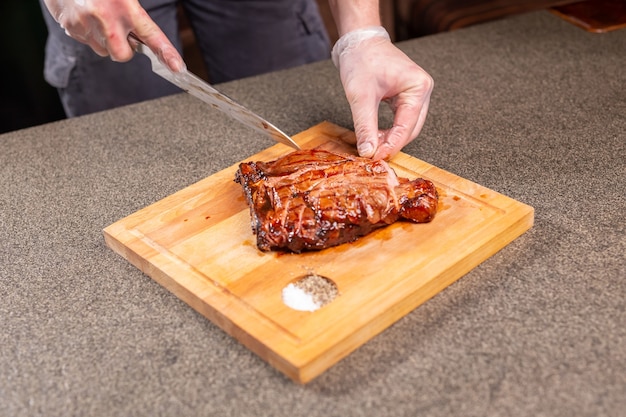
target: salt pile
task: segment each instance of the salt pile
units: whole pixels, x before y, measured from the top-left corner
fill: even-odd
[[[332,301],[338,294],[337,286],[330,280],[316,274],[309,274],[298,281],[289,284],[282,290],[282,298],[284,303],[289,307],[295,310],[302,311],[315,311]]]

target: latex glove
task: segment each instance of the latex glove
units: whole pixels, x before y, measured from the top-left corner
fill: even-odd
[[[389,36],[384,28],[377,26],[356,30],[343,35],[334,46],[332,53],[333,61],[339,70],[340,76],[353,117],[358,151],[361,156],[376,159],[388,159],[397,153],[407,144],[418,136],[424,124],[427,114],[434,81],[426,72],[391,43]],[[388,102],[394,113],[393,127],[380,131],[378,124],[378,112],[381,101]]]
[[[172,70],[177,72],[184,68],[184,63],[179,53],[156,24],[141,6],[137,0],[43,0],[51,14],[69,36],[88,45],[100,56],[110,56],[112,60],[122,62],[130,60],[134,52],[128,42],[127,37],[130,32],[134,33]]]

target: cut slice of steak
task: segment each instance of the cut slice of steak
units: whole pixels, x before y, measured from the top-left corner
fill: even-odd
[[[286,250],[297,252],[308,250],[318,250],[353,241],[377,228],[386,226],[402,218],[417,222],[428,222],[433,219],[437,209],[438,197],[436,189],[432,182],[421,178],[413,180],[397,177],[392,168],[385,162],[317,149],[295,151],[272,162],[253,162],[241,163],[234,180],[242,185],[250,210],[252,229],[257,238],[257,245],[260,250]]]

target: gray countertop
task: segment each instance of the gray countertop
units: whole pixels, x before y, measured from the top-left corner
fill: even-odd
[[[624,416],[626,395],[626,30],[590,35],[544,11],[404,43],[400,46],[434,77],[436,85],[426,126],[419,138],[404,149],[407,153],[535,207],[535,227],[306,386],[296,385],[104,245],[103,227],[271,145],[267,140],[215,113],[193,98],[183,94],[83,117],[0,135],[0,416],[172,415],[241,416]],[[222,85],[222,90],[292,134],[325,120],[351,128],[350,114],[333,64],[323,62]]]

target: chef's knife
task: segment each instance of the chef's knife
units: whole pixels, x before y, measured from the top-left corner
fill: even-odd
[[[174,84],[183,90],[198,98],[204,102],[225,113],[231,117],[261,133],[279,142],[292,147],[296,149],[300,149],[296,142],[272,124],[253,112],[234,101],[214,88],[204,81],[185,69],[177,73],[172,71],[162,63],[156,55],[135,35],[131,33],[128,38],[130,44],[134,50],[147,56],[151,62],[153,72]]]

